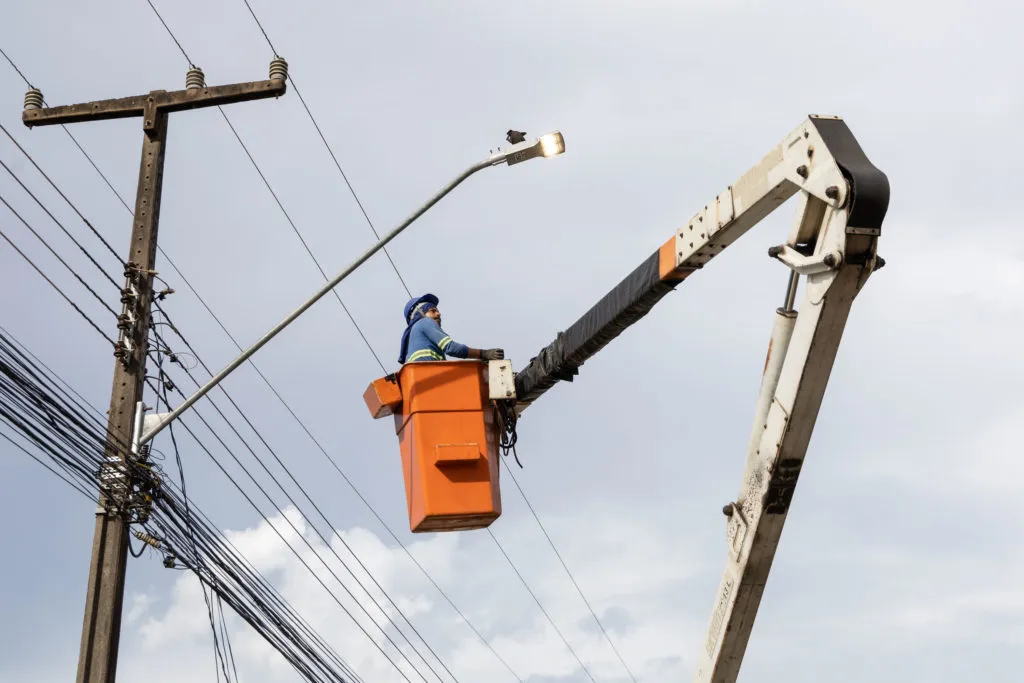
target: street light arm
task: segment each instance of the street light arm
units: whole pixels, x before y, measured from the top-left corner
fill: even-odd
[[[265,334],[255,343],[243,352],[203,386],[170,413],[164,414],[152,428],[144,430],[139,440],[140,445],[148,442],[165,427],[176,419],[275,336],[405,229],[418,218],[470,176],[483,169],[505,162],[511,150],[493,155],[469,167],[409,216],[400,224],[321,288],[310,298]]]

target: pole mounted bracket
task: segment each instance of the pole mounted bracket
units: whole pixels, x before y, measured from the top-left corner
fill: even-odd
[[[152,435],[162,427],[166,419],[171,415],[168,411],[164,413],[156,413],[145,415],[143,418],[140,436],[140,442],[144,443],[148,442]]]

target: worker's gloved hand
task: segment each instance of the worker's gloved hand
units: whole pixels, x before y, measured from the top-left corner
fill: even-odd
[[[504,350],[500,348],[493,349],[485,349],[481,351],[481,358],[488,361],[495,360],[500,360],[504,359]]]

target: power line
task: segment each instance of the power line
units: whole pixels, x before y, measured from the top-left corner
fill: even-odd
[[[72,405],[64,404],[42,381],[41,375],[33,369],[31,364],[10,345],[5,337],[0,339],[0,399],[0,415],[41,449],[59,462],[72,464],[79,480],[92,487],[96,485],[96,471],[103,463],[105,449],[126,450],[125,441],[114,443],[105,434],[96,416],[90,417]],[[195,571],[205,583],[224,594],[220,584],[213,582],[197,567]],[[133,460],[127,463],[129,471],[141,466],[158,474],[157,468],[141,465]],[[254,623],[251,616],[246,619],[271,640],[264,624]],[[234,607],[245,617],[244,606],[235,603]],[[278,643],[277,648],[288,657],[285,645]],[[326,679],[311,677],[317,680],[337,680],[337,676]],[[173,490],[164,488],[165,494],[169,491],[173,502]],[[274,618],[273,623],[280,624],[280,618]],[[158,502],[168,499],[158,495]]]
[[[234,659],[230,652],[230,644],[226,627],[223,623],[223,614],[221,614],[221,622],[224,627],[221,636],[218,635],[218,627],[214,619],[213,611],[210,599],[207,595],[205,587],[201,586],[211,626],[214,649],[215,671],[219,682],[219,672],[215,664],[219,662],[223,670],[226,683],[230,682],[225,653],[220,646],[220,639],[225,642],[228,655],[231,659],[232,670],[234,668]],[[173,431],[173,425],[169,425],[169,433],[179,474],[181,492],[186,514],[186,522],[192,543],[192,548],[198,555],[191,517],[191,513],[187,495],[184,470],[177,443]],[[169,411],[170,406],[167,396],[167,386],[163,379],[164,373],[162,364],[163,360],[162,350],[158,347],[156,351],[157,361],[157,368],[160,378],[162,392],[157,392],[156,399],[156,406],[158,411],[161,398]],[[235,679],[237,683],[237,671],[235,671]]]
[[[315,256],[285,208],[263,172],[235,128],[227,114],[219,105],[218,109],[277,204],[303,246],[326,281],[330,278]],[[331,291],[339,303],[381,368],[383,372],[387,372],[385,366],[336,290]],[[190,67],[195,66],[177,38],[162,17],[151,0],[146,0],[167,32],[183,54]]]
[[[92,255],[67,229],[39,199],[6,164],[1,158],[0,164],[15,180],[21,187],[51,219],[105,277],[109,280],[111,284],[118,288],[118,284],[96,260]]]
[[[283,518],[296,534],[316,557],[322,562],[331,575],[342,587],[346,592],[357,604],[367,617],[371,619],[384,636],[406,660],[413,669],[425,680],[425,678],[412,663],[405,654],[391,638],[377,623],[362,604],[334,571],[301,532],[296,528],[294,524],[283,512],[280,506],[273,499],[266,490],[255,478],[234,452],[198,411],[194,411],[197,416],[220,444],[273,507],[282,514]],[[274,482],[282,491],[292,504],[301,512],[301,508],[295,502],[276,478],[257,455],[253,449],[226,416],[217,404],[211,397],[207,396],[207,400],[257,462]],[[309,565],[305,562],[294,548],[292,548],[293,552],[313,575],[321,585],[336,602],[363,631],[383,654],[384,650],[373,640],[362,626],[341,602],[338,598],[316,574]],[[259,514],[269,523],[263,512],[259,509],[248,495],[244,493],[239,485],[220,463],[212,454],[209,450],[204,447],[204,450],[214,462],[236,487]],[[318,534],[328,548],[334,555],[342,565],[348,568],[320,532],[314,525],[313,530]],[[399,632],[404,637],[406,636],[397,626],[389,616],[384,612],[385,617]],[[168,349],[166,342],[154,330],[154,334],[157,338],[158,342]],[[176,384],[173,389],[183,398],[187,397]],[[200,385],[186,368],[186,373],[196,386]],[[403,676],[405,675],[398,666],[388,657]],[[379,607],[381,606],[370,596],[371,600]],[[277,532],[283,542],[285,538]],[[412,648],[416,651],[416,647],[409,643]],[[228,396],[229,402],[233,400]],[[405,642],[409,642],[407,636]]]
[[[163,24],[163,20],[162,17],[160,17],[162,21]],[[166,29],[166,23],[164,23]],[[81,148],[81,145],[78,146]],[[67,197],[64,198],[67,200]],[[150,3],[152,7],[152,3]],[[158,12],[158,16],[159,16],[159,12]],[[187,55],[185,55],[187,59]],[[8,132],[8,136],[10,136]],[[105,180],[105,176],[104,176],[104,180]],[[52,181],[50,181],[52,185]],[[43,207],[45,211],[45,207]],[[52,218],[52,214],[50,214]],[[38,233],[37,233],[37,237],[38,237]],[[354,600],[354,596],[352,596]],[[154,7],[155,10],[157,9]],[[38,165],[37,165],[37,168],[38,168]],[[47,177],[47,179],[50,179]],[[24,187],[24,184],[23,184],[23,187]],[[37,202],[38,202],[38,199],[37,199]],[[40,205],[42,206],[40,202]],[[47,213],[50,213],[47,211]],[[70,237],[70,234],[69,234],[69,237]],[[83,251],[86,251],[83,249]],[[97,267],[98,267],[98,264],[97,264]],[[372,347],[371,350],[373,350]],[[294,501],[293,501],[293,504],[294,504]],[[36,198],[34,197],[35,200]],[[75,138],[73,137],[73,139]],[[109,181],[108,182],[110,184]],[[13,209],[11,209],[13,211]],[[250,423],[250,425],[252,424]],[[23,150],[24,153],[24,150]],[[84,153],[84,150],[83,150]],[[93,165],[95,166],[94,164]],[[84,216],[83,219],[84,219]],[[243,414],[244,417],[244,414]],[[360,564],[361,564],[361,561]],[[5,131],[6,132],[6,130]],[[241,139],[240,140],[241,141]],[[76,141],[77,142],[77,140]],[[16,143],[16,141],[15,142]],[[91,227],[91,225],[90,226]],[[81,246],[80,247],[81,248]],[[353,322],[354,323],[354,321]],[[222,416],[223,417],[223,415]],[[298,483],[296,482],[296,483]],[[170,33],[170,32],[169,32]],[[177,41],[176,41],[177,42]],[[19,147],[20,148],[20,147]],[[54,219],[55,220],[55,219]],[[301,236],[300,236],[301,237]],[[254,454],[255,455],[255,454]],[[339,559],[340,559],[340,558]]]
[[[329,279],[327,274],[319,263],[309,246],[288,214],[283,205],[271,186],[265,175],[259,167],[252,155],[225,112],[221,110],[222,115],[234,135],[257,171],[267,188],[271,193],[277,204],[283,213],[297,236],[309,255],[316,265],[325,279]],[[348,180],[329,145],[324,137],[320,128],[297,88],[292,74],[289,78],[313,123],[330,153],[347,184]],[[380,366],[382,371],[386,373],[387,371],[380,358],[367,339],[336,291],[333,292],[369,349]],[[541,605],[511,560],[500,546],[499,547],[513,569],[523,582],[528,591],[534,598],[540,608],[551,622],[550,617]],[[243,0],[267,41],[271,49],[277,57],[277,53],[274,48],[261,23],[247,0]],[[570,645],[552,621],[551,623],[566,645],[591,679],[593,679]],[[349,183],[349,188],[352,192],[364,215],[375,235],[379,238],[377,232],[373,227],[372,223],[355,194]],[[391,262],[396,274],[402,282],[403,287],[409,292],[408,288],[406,285],[393,261]],[[494,542],[497,543],[496,537]]]
[[[632,680],[636,683],[636,679],[618,651],[604,627],[601,623],[592,607],[579,586],[533,507],[514,475],[511,468],[503,460],[502,462],[537,523],[576,590],[587,607],[609,645],[615,653],[623,667]]]
[[[251,358],[249,363],[272,392],[346,483],[417,568],[468,627],[515,679],[522,681],[512,668],[412,554],[391,528],[345,473],[275,387]],[[77,215],[103,243],[111,254],[121,262],[120,258],[110,245],[60,188],[1,123],[0,127],[22,153]],[[168,254],[158,244],[157,248],[189,289],[240,352],[242,347]],[[128,212],[133,213],[131,208],[99,167],[66,126],[62,126],[68,136]],[[169,324],[174,327],[168,315],[157,302],[153,303],[167,319]]]
[[[586,675],[593,683],[597,683],[579,656],[557,626],[551,616],[544,608],[541,602],[531,589],[519,570],[515,565],[490,528],[488,528],[487,532],[518,577],[525,588],[560,638],[569,650]]]
[[[101,298],[82,280],[74,270],[74,269],[69,266],[66,261],[63,260],[52,248],[40,234],[32,228],[32,226],[25,221],[10,205],[10,204],[5,201],[2,197],[0,197],[0,201],[3,201],[4,204],[23,222],[33,233],[36,237],[42,241],[47,248],[58,258],[61,262],[66,267],[71,271],[73,275],[75,275],[84,286],[91,292],[92,292],[94,296],[95,296],[103,303]],[[39,202],[38,198],[33,195],[32,194],[33,197],[40,205],[48,214],[52,218],[59,224],[59,222],[46,208],[41,202]],[[216,646],[217,637],[216,632],[216,625],[213,621],[213,620],[212,610],[210,613],[211,623],[211,625],[214,631],[214,635],[215,645]],[[74,241],[75,241],[82,250],[88,255],[88,252],[75,240],[74,239],[65,229],[65,233]],[[27,191],[28,191],[27,186],[26,188],[22,182],[12,173],[12,174],[22,187]],[[28,260],[24,253],[19,250],[13,243],[11,243],[20,254]],[[4,234],[4,238],[8,240],[8,242],[10,242],[9,238],[7,238],[6,234]],[[5,165],[4,166],[10,173],[10,169]],[[113,310],[108,308],[108,310],[111,310],[111,314],[115,312]],[[225,674],[227,677],[227,671],[225,665]],[[41,275],[42,273],[37,267],[37,271],[39,271]],[[210,609],[210,607],[208,603],[208,612]],[[95,263],[95,259],[92,259],[94,263]],[[61,224],[61,228],[64,229],[62,225]],[[98,263],[97,265],[96,263],[97,267],[99,267]],[[31,192],[28,193],[31,195]],[[46,279],[49,281],[49,278]],[[51,280],[51,284],[53,284]],[[114,283],[115,285],[116,287],[116,283]],[[205,597],[205,593],[204,591],[204,595]],[[90,257],[91,259],[91,254]],[[70,298],[69,301],[70,303]]]
[[[380,241],[380,236],[342,167],[335,153],[331,147],[300,91],[292,70],[289,70],[289,80],[292,87],[299,99],[346,185],[366,221],[377,240]],[[253,9],[248,0],[243,0],[250,13],[275,57],[279,56],[262,24]],[[386,247],[382,249],[408,296],[412,296],[411,292]]]
[[[0,202],[4,204],[18,219],[51,253],[79,282],[84,287],[113,315],[117,317],[117,312],[107,304],[103,298],[87,283],[82,278],[49,244],[1,195]]]
[[[298,237],[305,248],[307,252],[314,261],[323,276],[326,278],[328,277],[313,254],[311,250],[285,209],[271,186],[270,185],[262,171],[249,151],[247,147],[230,121],[226,114],[221,109],[221,112],[236,138],[242,146],[247,155],[261,177],[277,203],[279,207],[282,211]],[[558,557],[574,586],[586,605],[592,616],[593,616],[599,627],[604,634],[609,643],[615,652],[616,655],[633,680],[635,683],[635,678],[629,670],[622,658],[608,636],[608,635],[604,628],[600,622],[586,598],[583,594],[578,584],[575,580],[558,551],[549,535],[547,533],[537,516],[535,511],[519,485],[517,481],[516,483],[517,488],[519,488],[521,495],[523,495],[524,499],[527,503],[536,520],[540,526],[542,531]],[[371,229],[378,238],[379,240],[379,235],[373,225],[361,202],[360,202],[345,173],[341,165],[333,151],[330,146],[327,142],[325,137],[320,127],[316,121],[304,98],[302,97],[301,93],[298,89],[297,85],[294,80],[294,77],[290,76],[289,80],[292,81],[293,89],[295,89],[297,94],[313,124],[317,131],[321,139],[331,156],[335,164],[342,176],[345,182],[353,196]],[[456,611],[459,615],[471,628],[477,636],[481,638],[484,642],[505,666],[515,677],[515,674],[504,660],[498,655],[477,630],[461,612],[448,597],[433,580],[419,564],[404,545],[399,542],[402,546],[405,551],[421,571],[425,572],[424,573],[431,582],[441,593],[449,603]],[[100,170],[74,137],[65,127],[66,131],[78,148],[82,152],[97,171],[106,183],[115,194],[124,206],[131,212],[131,209],[120,195],[113,186],[104,174]],[[165,253],[161,249],[161,253],[166,257],[167,257],[172,266],[185,281],[190,290],[195,294],[202,304],[211,315],[217,322],[220,326],[228,335],[237,346],[238,344],[226,329],[219,319],[215,315],[206,303],[206,302],[202,300],[198,293],[184,277],[181,272]],[[363,333],[361,329],[352,316],[348,309],[335,291],[335,296],[338,298],[339,302],[363,339],[369,349],[374,356],[380,366],[381,366],[382,370],[386,371],[383,364],[378,356]],[[152,3],[147,0],[150,5],[169,34],[178,46],[182,53],[189,62],[190,66],[193,65],[191,60],[186,53],[182,47],[180,43],[171,31]],[[261,23],[249,4],[247,0],[244,1],[246,5],[264,36],[272,50],[277,55],[276,49],[274,49],[273,45],[270,40],[266,32]],[[405,282],[393,261],[388,254],[388,258],[397,276],[401,282],[407,293],[409,293],[409,290]],[[352,484],[340,469],[335,461],[324,451],[324,454],[330,459],[332,463],[339,472],[346,480],[351,487]],[[523,579],[521,575],[515,567],[506,553],[498,545],[503,554],[512,566],[518,575],[519,574],[521,579]],[[284,402],[283,399],[277,391],[273,388],[262,374],[260,371],[260,376],[266,381],[273,391],[282,402]],[[385,523],[384,525],[385,527],[396,541],[398,541],[397,537]],[[375,515],[379,521],[383,524],[383,520],[377,515],[375,509],[374,511],[371,506],[371,510]],[[304,423],[303,425],[300,420],[300,424],[310,437],[312,438],[312,434],[309,433],[308,429],[306,429]],[[353,488],[359,496],[366,504],[366,501],[354,486]],[[298,419],[291,410],[289,406],[285,403],[286,408],[291,412],[296,419]],[[323,451],[322,447],[315,439],[313,439],[317,446]],[[528,586],[527,585],[527,590],[533,595]],[[20,75],[24,78],[24,75],[18,70]],[[538,605],[543,611],[543,607],[541,607],[538,600]],[[88,227],[92,228],[91,223]],[[565,645],[569,646],[568,641]],[[536,600],[536,596],[533,596],[535,600]],[[25,83],[28,83],[27,78]],[[569,650],[572,650],[571,645]],[[94,228],[93,227],[93,231],[96,232]],[[315,508],[317,506],[313,503]],[[10,63],[14,66],[13,62]],[[7,61],[10,61],[9,57]],[[8,134],[9,138],[10,136],[9,132]],[[546,617],[547,615],[546,611],[545,613]],[[253,365],[255,369],[255,365],[253,364]],[[575,651],[573,654],[575,655]],[[442,661],[442,665],[444,665]],[[301,491],[301,485],[300,488]],[[525,580],[524,583],[525,586]],[[557,632],[557,626],[556,629]]]
[[[321,139],[369,226],[379,241],[380,236],[363,206],[342,167],[300,91],[294,76],[294,70],[290,70],[289,77],[292,86]],[[636,679],[628,668],[609,637],[558,551],[519,484],[515,482],[516,486],[555,553],[576,589],[607,640],[632,680],[636,683]],[[265,29],[248,0],[243,0],[244,3],[275,57],[279,56]],[[412,296],[410,291],[396,265],[385,248],[384,250],[396,275],[409,296]]]
[[[326,281],[330,278],[317,259],[306,241],[283,205],[246,145],[230,120],[223,108],[218,107],[222,116],[269,191],[291,227],[312,260]],[[336,290],[332,289],[334,295],[384,373],[388,372],[385,366]]]
[[[318,505],[314,502],[281,459],[244,412],[225,389],[221,386],[221,391],[246,423],[275,459],[298,489],[314,508],[327,525],[333,529],[334,527]],[[363,590],[384,616],[396,629],[419,656],[440,682],[441,678],[433,668],[377,601],[349,567],[333,548],[329,542],[315,525],[311,525],[324,544]],[[339,537],[342,543],[385,596],[391,604],[402,616],[405,621],[442,665],[452,678],[456,678],[433,649],[411,623],[403,612],[376,579],[351,548],[345,540]],[[224,420],[265,472],[285,495],[293,506],[301,512],[301,508],[249,445],[214,402],[210,399],[211,404],[218,413]],[[325,563],[332,575],[345,589],[353,599],[358,601],[341,580]],[[172,328],[192,352],[196,354],[193,348],[176,328]],[[197,388],[201,386],[189,370],[185,369],[186,373]],[[198,355],[195,355],[198,361],[208,373],[212,375],[210,370]],[[166,342],[158,333],[153,332],[160,344],[167,346]],[[367,617],[372,618],[366,610],[362,608]],[[264,492],[269,501],[269,496]]]
[[[182,421],[181,425],[197,444],[211,459],[253,507],[265,522],[274,529],[278,536],[308,570],[312,571],[290,543],[288,543],[280,533],[240,487],[235,479],[227,472],[205,444],[186,423]],[[326,643],[290,605],[278,597],[275,602],[289,613],[288,614],[302,624],[307,635],[324,647],[331,655],[332,659],[346,670],[358,682],[359,677]],[[191,527],[194,523],[188,520],[200,520],[200,525],[205,524],[208,529],[212,529],[212,523],[199,509],[190,508],[183,495],[176,509],[179,516],[181,508],[185,509],[184,521]],[[235,546],[226,538],[218,534],[218,542],[231,550],[240,564],[244,566],[244,570],[266,584],[266,580],[258,570],[250,564]],[[232,456],[234,455],[197,409],[194,413],[211,433]],[[232,603],[232,607],[247,621],[252,623],[239,608],[238,604]],[[154,386],[152,380],[148,380],[149,388],[156,394],[160,395],[160,390]],[[188,535],[189,539],[195,540],[194,529],[189,528]],[[205,552],[210,553],[209,548],[204,545]],[[223,563],[217,563],[220,568],[224,569]],[[284,516],[280,509],[275,506],[276,510]],[[173,428],[169,426],[169,432],[173,433]],[[219,596],[224,594],[218,590]],[[314,578],[320,579],[314,573]],[[211,584],[215,589],[217,584]],[[328,594],[333,595],[329,589]]]
[[[170,29],[157,9],[150,0],[146,0],[149,5],[169,35],[188,62],[190,67],[196,66],[190,58],[181,44]]]
[[[277,58],[279,54],[273,45],[266,31],[257,17],[253,9],[248,0],[243,0],[243,1],[271,49],[271,50]]]
[[[0,436],[30,457],[43,467],[58,477],[92,502],[92,498],[87,490],[79,483],[72,480],[66,475],[58,471],[46,463],[41,459],[2,431],[0,431]]]
[[[370,635],[363,626],[345,606],[334,592],[329,588],[295,548],[285,538],[277,528],[230,474],[208,448],[199,441],[187,423],[182,420],[181,425],[195,439],[202,449],[256,511],[261,517],[331,597],[352,620],[374,645],[396,669],[408,683],[412,683],[398,665]],[[275,503],[266,491],[257,481],[199,411],[192,412],[203,424],[270,503],[317,558],[324,562],[321,556]],[[400,654],[405,655],[381,628],[385,636]],[[347,589],[328,566],[329,572]],[[415,666],[405,658],[411,667],[419,673]],[[420,678],[426,679],[421,673]]]
[[[0,228],[0,235],[42,278],[48,282],[55,291],[70,305],[106,340],[113,346],[115,344],[114,340],[107,336],[99,326],[74,302],[68,297],[66,293],[47,276]],[[0,200],[10,208],[6,201],[0,195]]]
[[[85,217],[35,161],[33,157],[29,154],[6,128],[1,122],[0,128],[36,169],[75,212],[79,217],[123,267],[124,263],[110,244]],[[85,151],[66,127],[62,124],[64,129],[97,171],[124,204],[123,200]]]
[[[17,72],[30,88],[33,87],[32,85],[18,67],[2,48],[0,48],[0,53],[16,72]]]
[[[276,202],[284,215],[291,226],[293,230],[300,240],[309,255],[316,265],[318,269],[326,280],[329,278],[327,274],[319,263],[308,244],[302,236],[300,232],[292,219],[285,209],[279,198],[276,193],[273,189],[262,170],[259,167],[254,158],[250,152],[239,134],[231,122],[227,114],[223,110],[222,108],[218,108],[221,112],[222,115],[226,122],[245,152],[247,156],[250,160],[268,189],[271,193]],[[383,372],[386,372],[386,368],[375,351],[370,343],[363,333],[361,329],[358,324],[345,305],[340,296],[335,290],[333,292],[339,303],[342,305],[343,309],[348,316],[351,321],[360,335],[363,339],[371,353],[377,361]],[[156,10],[155,6],[152,5],[152,2],[147,1],[157,14],[165,28],[172,37],[173,39],[173,33],[167,25],[159,15],[159,14]],[[448,670],[448,673],[451,674],[447,667],[441,659],[434,652],[434,655],[446,670]],[[174,39],[180,48],[180,44],[176,37]],[[188,60],[187,54],[182,50],[183,54],[186,58]],[[277,458],[276,453],[274,456],[276,460]],[[416,627],[413,627],[414,632]],[[253,14],[253,15],[255,19],[255,14]],[[340,169],[340,163],[339,165],[339,171]],[[287,473],[287,468],[285,468],[285,469]],[[355,556],[354,552],[352,556]],[[424,641],[425,645],[426,643],[425,639]],[[428,649],[430,647],[428,643]],[[250,6],[250,11],[252,11],[251,8]],[[314,507],[316,507],[315,504],[314,502]],[[374,579],[374,580],[376,584],[376,580]],[[409,621],[406,619],[407,623]],[[401,613],[401,610],[398,611]],[[300,486],[300,490],[302,490],[301,488]],[[410,626],[412,626],[411,624],[410,622]],[[431,650],[433,652],[432,647]],[[372,222],[371,227],[372,229]],[[396,272],[397,274],[397,267]],[[290,477],[290,471],[289,474]],[[372,579],[372,573],[371,576]],[[333,157],[333,152],[332,155]],[[244,418],[244,413],[243,416]],[[258,436],[258,431],[257,434]],[[255,458],[255,453],[254,456]],[[294,477],[293,480],[294,482]],[[294,505],[294,500],[293,503]],[[397,604],[396,607],[397,609]],[[404,618],[404,613],[403,616]],[[422,640],[422,635],[421,638]],[[429,668],[429,663],[428,666]],[[435,674],[436,676],[436,671]],[[261,438],[262,441],[262,437]]]
[[[143,525],[156,532],[153,525],[167,533],[151,533],[147,542],[165,553],[173,566],[175,554],[208,586],[224,599],[299,671],[310,681],[360,680],[352,670],[237,551],[231,543],[204,521],[187,524],[199,535],[195,560],[207,556],[213,563],[189,561],[190,554],[177,552],[175,539],[181,539],[187,525],[179,523],[180,499],[170,481],[165,480],[156,497],[153,513]],[[102,416],[84,400],[75,401],[14,346],[6,333],[0,336],[0,416],[45,454],[59,463],[72,463],[75,478],[90,489],[97,485],[95,472],[103,463],[105,449],[127,449],[125,441],[112,442],[101,422]],[[142,468],[159,477],[163,476],[158,467],[133,459],[125,462],[129,472]],[[220,570],[219,578],[210,571],[214,566]],[[199,510],[197,520],[207,520]],[[337,663],[341,670],[332,666],[327,660]],[[56,375],[61,384],[69,385]]]
[[[334,152],[327,141],[320,127],[302,95],[294,78],[294,73],[290,71],[289,76],[289,80],[298,97],[321,139],[335,163],[336,167],[337,167],[357,204],[375,236],[379,239],[380,237],[365,209],[360,201],[339,162]],[[604,628],[600,623],[593,611],[575,580],[572,576],[557,550],[555,547],[553,542],[541,523],[539,518],[534,511],[522,489],[519,486],[517,481],[516,485],[524,499],[527,503],[534,515],[534,517],[541,528],[552,547],[562,564],[580,595],[583,599],[595,620],[598,621],[598,625],[604,633]],[[251,15],[257,26],[263,35],[269,47],[276,57],[278,54],[261,22],[254,11],[248,0],[243,0],[244,3]],[[394,262],[391,258],[390,254],[388,254],[388,258],[396,275],[407,292],[411,297],[411,293]],[[635,683],[635,678],[630,671],[629,674],[632,679]],[[504,553],[507,560],[508,558],[511,565],[511,561],[502,549],[503,555]],[[619,658],[623,665],[625,668],[625,664],[622,660],[620,655]],[[609,644],[612,645],[613,651],[615,648],[609,639]],[[513,569],[516,569],[516,573],[519,573],[513,564]],[[616,655],[618,656],[618,652],[616,649]],[[605,637],[607,638],[607,633],[605,633]],[[384,253],[387,253],[386,248]],[[526,590],[529,590],[528,585]],[[540,604],[538,601],[538,607]],[[582,662],[580,662],[580,663],[582,667]],[[496,538],[495,541],[497,543]],[[567,641],[566,644],[568,646]]]
[[[64,380],[26,346],[16,339],[10,332],[0,325],[0,332],[13,344],[17,346],[20,353],[32,359],[36,365],[46,370],[52,378],[56,379],[64,388],[59,390],[63,395],[85,407],[89,408],[95,415],[102,418],[103,414],[100,410],[91,405],[87,400],[68,383]],[[73,394],[74,399],[70,398]]]
[[[312,630],[308,623],[286,602],[278,597],[275,601],[289,616],[294,618],[300,623],[304,625],[304,630],[309,637],[324,647],[331,655],[334,660],[349,671],[354,679],[359,680],[358,676],[340,658],[318,633]],[[247,574],[257,578],[264,583],[268,583],[265,578],[224,535],[216,534],[219,543],[237,558],[241,570],[239,574]],[[201,510],[193,509],[191,513],[198,521],[199,527],[214,528],[212,522],[205,516]],[[190,434],[195,438],[195,434]]]

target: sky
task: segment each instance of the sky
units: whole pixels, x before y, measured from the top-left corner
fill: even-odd
[[[383,234],[470,164],[504,143],[505,130],[563,131],[567,152],[555,159],[484,170],[455,190],[387,248],[408,288],[439,295],[447,333],[474,347],[502,346],[517,370],[810,114],[840,114],[892,188],[878,251],[887,261],[855,300],[738,680],[1015,680],[1024,646],[1024,573],[1022,480],[1024,253],[1014,181],[1024,147],[1020,8],[995,2],[779,3],[728,1],[353,3],[249,0],[277,51],[288,60],[292,88],[281,98],[174,114],[170,121],[159,238],[158,272],[176,291],[164,306],[210,370],[222,368],[238,351],[182,279],[183,275],[240,344],[252,343],[325,281],[302,241],[331,276],[373,244],[375,236],[298,96],[300,92],[377,232]],[[407,291],[382,253],[339,286],[324,298],[253,359],[355,487],[357,494],[251,368],[242,367],[223,384],[330,521],[329,529],[287,483],[302,508],[252,507],[188,434],[176,431],[191,498],[367,681],[404,680],[272,532],[286,514],[319,550],[318,529],[342,555],[344,539],[460,681],[619,682],[630,680],[536,522],[532,508],[636,680],[658,683],[692,678],[727,555],[722,505],[737,495],[766,345],[788,275],[765,251],[785,240],[794,214],[791,201],[746,235],[522,416],[514,475],[530,504],[503,478],[503,514],[487,532],[409,534],[398,450],[391,422],[371,420],[361,398],[368,382],[395,368]],[[0,457],[4,581],[0,582],[0,681],[68,681],[76,670],[95,505],[2,441]],[[0,24],[0,46],[53,105],[182,88],[188,63],[146,1],[59,2],[11,5]],[[119,670],[121,680],[216,680],[210,629],[198,582],[149,555],[129,560]],[[109,399],[112,350],[5,242],[0,247],[0,324],[102,410]],[[152,2],[210,85],[264,79],[273,53],[242,0]],[[24,81],[0,60],[0,121],[120,254],[132,226],[129,213],[63,131],[20,124]],[[141,137],[137,119],[75,124],[69,128],[121,196],[133,203]],[[0,156],[119,281],[116,261],[3,135]],[[108,301],[118,294],[4,171],[0,192]],[[231,641],[242,682],[301,680],[248,626],[231,619]],[[90,315],[104,321],[99,305],[4,207],[0,227]],[[205,400],[197,406],[260,483],[269,480]],[[247,492],[255,487],[194,417],[184,418]],[[513,677],[410,560],[407,549],[517,674]],[[497,539],[545,610],[540,609],[493,539]],[[265,448],[241,426],[260,458],[271,460]],[[172,454],[166,433],[153,446]]]

